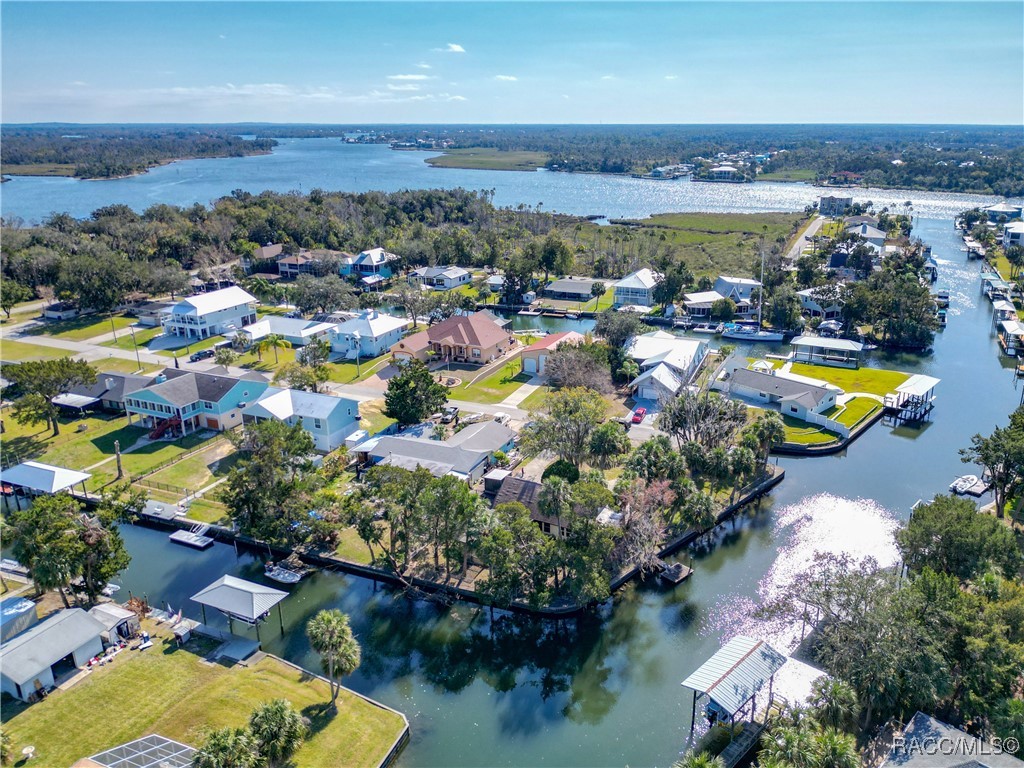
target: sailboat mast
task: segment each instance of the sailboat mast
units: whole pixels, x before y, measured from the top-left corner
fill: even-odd
[[[758,314],[758,330],[760,331],[762,327],[763,294],[764,292],[764,239],[762,234],[759,243],[759,247],[761,259],[761,268],[759,293]]]

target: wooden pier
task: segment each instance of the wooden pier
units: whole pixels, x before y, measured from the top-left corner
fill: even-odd
[[[676,586],[690,577],[693,573],[693,568],[680,562],[670,564],[660,559],[656,561],[656,566],[659,570],[659,577],[664,580]]]

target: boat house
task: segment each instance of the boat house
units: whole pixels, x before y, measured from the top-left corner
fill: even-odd
[[[259,626],[267,617],[272,608],[277,606],[282,635],[284,630],[280,604],[289,593],[229,575],[225,575],[191,597],[193,601],[201,605],[204,625],[206,621],[205,607],[211,607],[221,612],[228,620],[230,629],[234,620],[238,620],[249,626],[255,626],[259,638]]]
[[[81,495],[86,493],[85,483],[92,475],[88,473],[45,464],[34,461],[28,461],[0,472],[4,497],[5,508],[13,501],[15,510],[20,508],[20,497],[29,500],[37,496],[55,494],[63,491],[74,492],[76,486],[81,486]]]
[[[911,376],[892,393],[886,395],[884,399],[884,405],[887,411],[898,419],[906,421],[922,420],[934,408],[934,389],[941,380],[921,374],[916,374]]]
[[[844,339],[828,338],[816,336],[800,336],[793,339],[791,343],[793,350],[792,361],[797,362],[813,363],[837,367],[852,368],[859,368],[864,345],[860,342]]]
[[[1024,324],[1015,318],[1001,321],[999,325],[1000,329],[998,335],[1000,343],[1005,354],[1011,356],[1015,356],[1019,354],[1024,347]]]

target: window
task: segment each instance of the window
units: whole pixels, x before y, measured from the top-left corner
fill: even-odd
[[[793,413],[798,413],[798,408],[794,406],[791,406],[790,411]]]
[[[472,351],[472,356],[475,357],[481,357],[481,351],[480,349],[474,348]]]
[[[206,401],[202,401],[202,404],[203,408],[212,410],[213,408],[214,410],[214,405],[212,402]]]
[[[318,418],[314,418],[314,428],[317,429],[321,429],[321,420]]]

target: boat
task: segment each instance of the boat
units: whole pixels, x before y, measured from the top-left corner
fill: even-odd
[[[264,571],[266,577],[283,584],[294,584],[299,582],[303,578],[301,574],[288,568],[282,566],[271,561],[266,564]]]
[[[564,317],[567,319],[577,320],[580,316],[576,313],[566,313]]]
[[[947,323],[947,310],[944,308],[939,308],[936,314],[937,320],[940,328],[944,328]]]
[[[724,324],[720,323],[716,325],[709,323],[700,323],[693,326],[690,330],[695,333],[716,334],[721,334],[725,329]]]
[[[101,594],[106,597],[111,597],[118,592],[121,588],[118,584],[109,583],[101,590]]]
[[[771,343],[784,341],[784,335],[781,331],[766,330],[762,329],[763,297],[759,296],[756,326],[751,327],[732,324],[721,332],[722,338],[740,341],[759,342],[766,342]],[[764,285],[764,266],[765,256],[762,242],[761,249],[761,285]]]
[[[955,494],[964,494],[972,487],[979,483],[979,478],[974,475],[965,475],[957,478],[949,487],[949,491]]]
[[[940,308],[944,308],[948,307],[950,302],[949,291],[945,289],[940,289],[933,294],[936,305]]]

